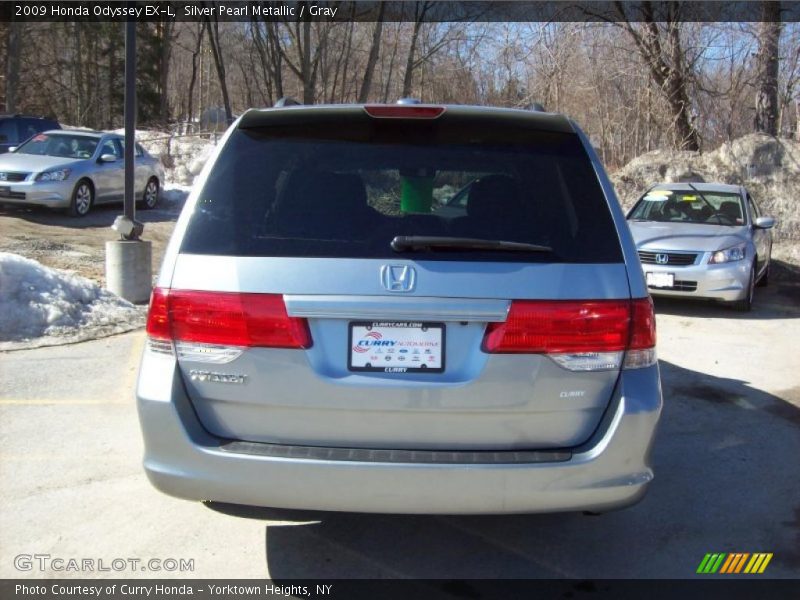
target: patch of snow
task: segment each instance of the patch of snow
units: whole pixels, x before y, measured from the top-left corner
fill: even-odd
[[[91,280],[71,273],[46,267],[36,261],[12,253],[0,252],[0,350],[10,350],[85,340],[128,331],[141,327],[144,323],[146,308],[136,306],[101,288]]]
[[[181,209],[192,188],[192,185],[184,185],[176,183],[166,182],[161,191],[160,201],[166,209]]]
[[[166,180],[182,185],[191,185],[195,177],[199,173],[211,154],[220,134],[178,134],[169,131],[136,129],[136,140],[153,156],[159,157],[165,169]],[[113,130],[113,132],[124,136],[124,128]]]

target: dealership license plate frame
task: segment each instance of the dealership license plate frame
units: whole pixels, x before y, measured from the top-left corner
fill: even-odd
[[[672,288],[675,284],[675,273],[650,272],[646,272],[646,283],[648,287],[659,288]]]
[[[411,374],[432,374],[444,372],[446,364],[446,324],[441,322],[399,321],[351,321],[348,325],[348,357],[347,362],[348,370],[354,372],[369,372]],[[432,367],[420,360],[419,366],[414,366],[413,357],[418,356],[422,357],[426,356],[423,348],[416,348],[423,351],[417,355],[413,353],[413,347],[406,348],[392,347],[381,348],[381,364],[371,364],[371,360],[363,364],[354,364],[354,339],[361,337],[362,333],[359,329],[364,329],[382,334],[391,331],[402,330],[406,332],[418,330],[418,341],[425,342],[432,340],[439,342],[439,359],[437,367]],[[410,341],[404,334],[402,342]],[[401,354],[402,348],[410,351]],[[395,352],[388,352],[391,348]]]

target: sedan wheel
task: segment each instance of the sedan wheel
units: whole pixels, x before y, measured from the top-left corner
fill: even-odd
[[[744,312],[747,312],[751,310],[753,301],[755,285],[755,279],[756,265],[754,261],[750,269],[748,288],[747,289],[745,298],[731,303],[731,306],[736,310]]]
[[[94,193],[90,184],[86,181],[80,181],[74,190],[71,203],[68,211],[71,216],[76,217],[83,217],[88,213],[92,206]]]
[[[157,205],[159,197],[159,184],[157,180],[153,178],[148,181],[143,196],[142,208],[153,209]]]

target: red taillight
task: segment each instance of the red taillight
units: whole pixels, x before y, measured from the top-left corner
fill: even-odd
[[[273,294],[236,293],[181,290],[164,290],[157,287],[153,292],[147,327],[148,335],[154,338],[190,342],[249,347],[307,348],[311,346],[311,337],[305,320],[288,316],[282,296]]]
[[[151,296],[149,309],[147,318],[146,331],[150,338],[162,340],[170,340],[171,337],[168,312],[167,297],[167,291],[158,287],[153,289]]]
[[[506,321],[502,323],[492,323],[488,326],[483,345],[485,351],[491,353],[572,353],[621,351],[632,347],[629,343],[645,344],[651,342],[650,346],[634,346],[640,348],[651,347],[655,344],[654,321],[650,299],[632,301],[513,301]],[[634,321],[634,327],[630,328],[632,316]]]
[[[656,328],[654,306],[651,297],[631,300],[631,308],[632,322],[630,342],[628,348],[631,350],[654,348],[656,344]]]
[[[410,105],[367,105],[363,107],[371,117],[378,118],[406,118],[429,119],[437,118],[445,112],[445,108],[440,106]]]

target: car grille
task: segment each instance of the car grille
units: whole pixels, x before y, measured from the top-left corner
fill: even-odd
[[[653,286],[648,286],[653,289],[669,291],[695,292],[697,288],[697,281],[685,281],[675,280],[673,287],[660,287],[656,288]]]
[[[24,181],[28,177],[29,173],[9,172],[0,172],[0,185],[4,182],[19,182]]]
[[[687,266],[695,264],[697,253],[676,253],[672,252],[668,253],[645,251],[638,251],[640,261],[644,264],[654,264],[672,266]],[[666,256],[666,262],[659,262],[656,256]]]
[[[21,200],[25,200],[27,195],[23,192],[17,192],[6,189],[4,189],[0,185],[0,198],[16,199]]]

